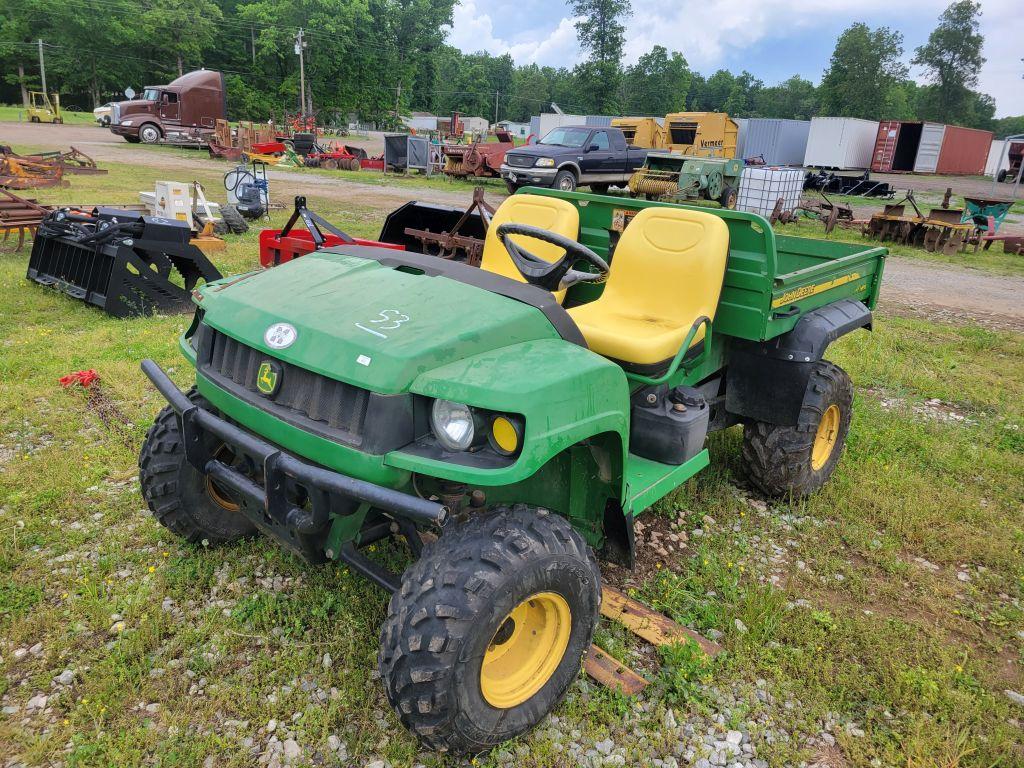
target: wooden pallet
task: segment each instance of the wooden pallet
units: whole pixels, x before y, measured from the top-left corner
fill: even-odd
[[[638,636],[658,647],[693,640],[708,655],[713,657],[722,651],[722,647],[613,588],[605,587],[602,591],[601,615],[618,622]],[[637,695],[650,683],[626,665],[595,645],[591,645],[585,660],[584,668],[588,675],[603,685],[627,695]]]

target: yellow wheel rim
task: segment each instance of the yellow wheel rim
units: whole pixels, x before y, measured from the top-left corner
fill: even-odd
[[[235,501],[208,475],[205,478],[206,489],[209,496],[217,505],[230,512],[236,512],[240,511],[240,505]],[[222,444],[214,453],[213,458],[230,464],[234,457],[233,453],[226,445]]]
[[[492,706],[502,709],[512,708],[528,700],[546,684],[560,664],[568,645],[571,626],[571,612],[567,601],[560,595],[550,592],[542,592],[529,597],[513,609],[498,628],[484,655],[481,671],[481,690],[484,698]]]
[[[820,420],[812,447],[811,460],[812,469],[816,471],[821,469],[828,461],[832,454],[837,443],[841,414],[838,406],[834,404],[828,407]]]

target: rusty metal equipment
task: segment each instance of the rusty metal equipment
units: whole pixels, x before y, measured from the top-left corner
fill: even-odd
[[[73,146],[66,152],[57,151],[37,153],[23,156],[12,152],[3,152],[19,160],[40,163],[53,163],[62,165],[64,173],[79,174],[107,174],[108,170],[99,168],[95,160]]]
[[[498,142],[486,142],[476,141],[471,144],[445,144],[440,148],[444,158],[443,174],[452,177],[500,177],[500,167],[508,150],[514,148],[513,136],[505,131],[497,132]]]
[[[65,166],[61,163],[36,161],[11,154],[0,154],[0,187],[11,189],[24,189],[57,186],[67,186],[67,182],[63,181]]]
[[[49,213],[50,209],[44,206],[39,205],[35,200],[24,198],[6,190],[0,189],[0,229],[3,233],[3,240],[5,244],[12,233],[18,233],[18,241],[15,251],[21,250],[27,237],[34,238],[37,229],[45,216]]]
[[[784,198],[778,199],[770,216],[769,220],[772,225],[793,223],[801,217],[815,219],[823,224],[825,234],[829,234],[839,225],[849,226],[854,224],[854,217],[852,208],[846,204],[833,202],[824,193],[818,190],[822,200],[811,200],[803,199],[795,209],[787,211],[784,207]]]
[[[428,228],[412,227],[408,226],[404,228],[404,235],[415,239],[421,246],[421,252],[447,259],[464,261],[471,266],[479,266],[482,256],[485,236],[495,209],[484,200],[484,187],[475,187],[472,202],[460,218],[445,231],[432,231]]]
[[[886,205],[882,212],[874,214],[862,227],[862,234],[883,241],[890,241],[914,247],[921,247],[930,252],[941,252],[949,256],[964,250],[973,239],[976,231],[973,223],[962,223],[963,211],[959,209],[932,208],[928,215],[923,214],[917,204],[911,189],[899,203]],[[914,215],[907,215],[905,202],[913,208]]]

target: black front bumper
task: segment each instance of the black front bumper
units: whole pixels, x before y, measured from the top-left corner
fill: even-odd
[[[180,418],[186,460],[199,471],[239,496],[241,510],[262,531],[311,562],[324,560],[323,544],[332,514],[353,514],[360,503],[415,523],[441,526],[447,521],[448,509],[441,504],[361,480],[308,463],[255,436],[196,404],[180,391],[156,363],[147,359],[141,363],[142,370]],[[246,457],[255,472],[243,473],[215,458],[211,446],[229,445],[237,457]],[[250,475],[263,477],[263,486],[255,482]],[[296,496],[306,499],[301,506],[295,502]]]

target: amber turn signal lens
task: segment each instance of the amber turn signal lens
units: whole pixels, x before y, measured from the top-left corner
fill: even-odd
[[[491,447],[498,453],[505,456],[511,456],[518,452],[521,446],[523,431],[522,422],[517,418],[501,415],[492,418],[489,440]]]

